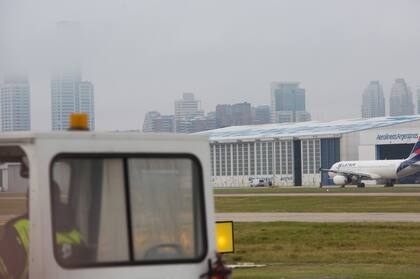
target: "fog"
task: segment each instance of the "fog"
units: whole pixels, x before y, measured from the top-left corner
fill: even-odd
[[[127,0],[0,0],[0,80],[6,74],[17,72],[27,74],[31,84],[32,129],[45,132],[51,129],[50,81],[53,67],[57,60],[56,38],[58,21],[74,21],[80,23],[80,40],[78,46],[83,79],[93,81],[95,88],[96,130],[141,129],[144,115],[147,111],[156,110],[168,114],[173,113],[173,101],[181,96],[183,92],[194,92],[206,111],[212,111],[216,104],[248,101],[254,105],[270,103],[270,81],[299,81],[306,90],[307,108],[314,120],[328,120],[360,116],[361,95],[370,80],[380,80],[384,87],[387,110],[391,86],[395,78],[404,77],[413,90],[420,87],[420,0],[376,1],[357,0],[347,1],[325,0],[231,0],[191,1],[183,0],[149,1]]]

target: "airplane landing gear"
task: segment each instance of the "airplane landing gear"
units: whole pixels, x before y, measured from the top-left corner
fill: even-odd
[[[387,187],[394,187],[394,181],[393,180],[390,180],[386,181],[386,182],[384,186]]]
[[[358,188],[364,188],[365,186],[365,184],[361,182],[360,181],[357,185]]]

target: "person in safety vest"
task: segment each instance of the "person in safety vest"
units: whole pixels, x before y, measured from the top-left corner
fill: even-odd
[[[28,278],[28,263],[29,241],[29,222],[28,215],[24,214],[7,222],[4,228],[3,238],[0,243],[0,279],[24,279]]]
[[[0,240],[0,279],[27,279],[29,271],[29,234],[30,226],[29,215],[26,213],[11,220],[5,224],[2,238]],[[55,237],[55,249],[60,258],[67,262],[78,260],[83,256],[82,249],[83,245],[79,231],[74,226],[74,219],[70,209],[61,203],[60,198],[60,190],[57,184],[53,181],[52,190],[52,199],[53,207],[58,213],[54,221],[56,230]],[[26,156],[22,160],[20,175],[25,178],[29,178],[28,162]]]
[[[55,252],[57,257],[60,262],[70,265],[81,262],[85,262],[88,255],[86,248],[82,240],[81,235],[75,224],[75,218],[73,212],[70,207],[62,203],[60,199],[61,192],[57,184],[53,181],[52,186],[52,200],[53,202],[52,207],[54,214],[53,224],[55,236]]]

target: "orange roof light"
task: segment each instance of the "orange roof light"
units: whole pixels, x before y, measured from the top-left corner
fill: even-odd
[[[89,130],[88,119],[88,114],[86,113],[72,113],[70,116],[70,130]]]

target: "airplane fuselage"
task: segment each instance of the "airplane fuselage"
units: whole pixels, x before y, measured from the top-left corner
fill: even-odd
[[[374,179],[385,179],[390,180],[408,176],[414,174],[420,170],[416,167],[412,166],[408,166],[404,168],[399,170],[400,165],[405,160],[373,160],[369,161],[343,161],[335,163],[330,169],[338,172],[328,172],[328,175],[333,178],[341,173],[339,172],[362,173],[368,174]]]

